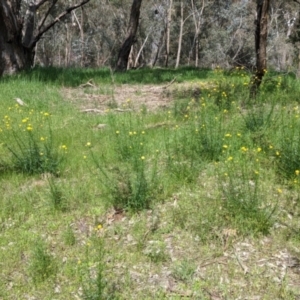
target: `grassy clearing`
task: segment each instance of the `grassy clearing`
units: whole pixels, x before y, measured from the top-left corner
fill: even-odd
[[[0,244],[0,299],[179,299],[183,297],[195,299],[242,299],[246,293],[252,299],[296,299],[300,297],[299,282],[299,249],[300,131],[299,82],[290,75],[268,73],[259,97],[254,101],[248,99],[249,74],[244,69],[204,71],[186,68],[177,70],[139,70],[123,74],[112,74],[110,70],[38,69],[1,81],[0,126],[1,227]],[[159,88],[159,84],[169,87],[163,93],[173,100],[158,109],[150,109],[143,98],[143,84],[151,85],[148,90]],[[130,98],[120,104],[118,91],[123,83],[139,85],[140,89],[135,92],[140,101],[134,104]],[[90,102],[97,110],[90,114],[80,112],[84,100],[103,94],[108,100],[99,108],[96,100]],[[71,101],[65,99],[62,91],[66,86],[81,95]],[[17,96],[26,103],[21,105],[14,101]]]

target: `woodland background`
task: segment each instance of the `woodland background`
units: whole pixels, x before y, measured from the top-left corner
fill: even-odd
[[[140,21],[136,42],[132,48],[128,67],[141,67],[146,66],[155,67],[187,65],[205,68],[244,66],[251,69],[255,64],[255,49],[254,42],[256,11],[256,1],[246,0],[205,0],[193,1],[166,0],[160,1],[151,0],[142,2]],[[47,66],[51,65],[65,67],[73,66],[92,67],[114,66],[117,59],[118,52],[126,35],[132,0],[108,0],[104,1],[93,1],[67,15],[65,19],[49,30],[37,44],[35,60],[35,65]],[[299,68],[300,44],[297,35],[300,5],[295,1],[271,1],[270,7],[267,57],[268,55],[268,67],[278,71],[288,71],[297,73]],[[55,9],[50,14],[56,15]]]

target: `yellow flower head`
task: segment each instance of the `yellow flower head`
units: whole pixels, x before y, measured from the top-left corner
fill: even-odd
[[[98,230],[104,229],[103,228],[102,224],[100,224],[96,226],[95,228],[96,232]]]

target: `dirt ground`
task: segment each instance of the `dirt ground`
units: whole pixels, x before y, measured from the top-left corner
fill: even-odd
[[[110,108],[121,111],[127,109],[138,110],[144,107],[151,111],[155,110],[158,108],[168,108],[174,99],[174,95],[180,93],[185,96],[197,99],[201,94],[201,89],[213,86],[213,84],[209,82],[203,82],[199,81],[193,82],[178,83],[174,81],[160,85],[135,85],[131,84],[105,85],[96,85],[92,80],[75,88],[64,88],[62,92],[65,99],[74,103],[81,110],[89,110],[86,112],[91,112],[100,113]]]
[[[91,110],[95,109],[104,111],[109,108],[127,109],[139,109],[143,106],[147,106],[147,109],[154,110],[158,108],[166,108],[172,100],[172,91],[173,87],[166,85],[156,86],[158,85],[118,85],[114,87],[110,86],[97,86],[93,85],[84,85],[77,88],[63,88],[63,94],[66,99],[72,102],[82,110]]]

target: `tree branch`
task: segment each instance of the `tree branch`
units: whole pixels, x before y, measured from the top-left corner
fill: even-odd
[[[35,2],[36,9],[39,9],[40,7],[41,6],[46,2],[50,0],[41,0],[40,2],[36,3]]]
[[[33,38],[29,46],[29,48],[33,48],[43,35],[45,33],[50,29],[58,22],[68,14],[75,9],[76,9],[84,5],[90,1],[91,0],[84,0],[79,3],[68,8],[54,19],[52,22],[43,28],[38,28],[38,31]],[[39,3],[45,2],[47,0],[43,0]]]
[[[48,10],[44,15],[43,17],[39,23],[37,28],[38,32],[40,31],[44,24],[52,8],[54,7],[58,0],[54,0],[48,9]],[[43,0],[41,4],[42,4],[46,1],[48,0]]]

